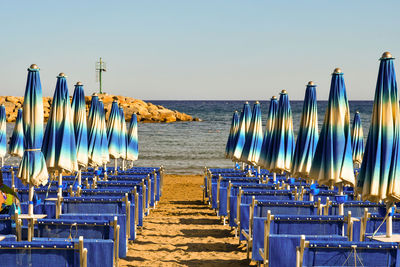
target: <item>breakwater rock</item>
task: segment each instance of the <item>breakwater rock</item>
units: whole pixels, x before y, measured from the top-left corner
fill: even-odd
[[[126,121],[131,119],[132,114],[136,113],[139,122],[154,122],[152,123],[162,122],[167,123],[181,121],[201,121],[197,118],[194,118],[188,114],[182,113],[176,110],[171,110],[159,105],[155,105],[151,103],[129,97],[105,94],[98,94],[99,98],[103,101],[107,119],[111,109],[111,105],[114,99],[118,99],[119,106],[124,109]],[[23,104],[23,97],[9,96],[0,96],[0,104],[5,104],[7,118],[7,122],[15,122],[17,115],[18,108],[22,108]],[[48,118],[52,101],[52,97],[43,97],[44,117],[46,122]],[[87,113],[90,106],[91,96],[85,96],[86,104]]]

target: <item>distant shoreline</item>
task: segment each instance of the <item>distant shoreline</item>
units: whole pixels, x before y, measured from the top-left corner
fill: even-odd
[[[121,107],[124,109],[126,121],[130,121],[133,114],[137,115],[138,122],[151,123],[167,123],[183,121],[201,121],[201,120],[176,110],[171,110],[159,105],[155,105],[149,102],[129,97],[105,94],[98,94],[99,98],[103,101],[106,114],[106,117],[108,117],[113,100],[116,99]],[[6,109],[6,114],[7,122],[15,122],[17,115],[18,109],[22,108],[24,97],[12,96],[0,96],[0,104],[4,105]],[[52,101],[52,97],[43,97],[44,119],[47,121],[50,111]],[[87,114],[90,106],[91,96],[85,96]]]

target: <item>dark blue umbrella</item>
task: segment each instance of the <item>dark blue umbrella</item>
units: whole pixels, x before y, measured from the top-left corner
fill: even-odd
[[[127,160],[127,144],[128,146],[127,139],[127,131],[125,118],[124,111],[122,107],[119,108],[120,112],[121,128],[120,136],[121,138],[121,153],[122,165],[122,169],[125,170],[125,160]]]
[[[267,164],[268,150],[269,152],[271,145],[270,141],[271,143],[272,132],[274,128],[278,110],[278,100],[274,95],[270,100],[270,104],[269,109],[268,116],[265,129],[262,146],[261,148],[261,152],[259,160],[258,165],[264,167],[264,168],[268,168]]]
[[[352,143],[353,159],[353,163],[359,165],[361,164],[364,151],[364,140],[363,129],[361,123],[360,112],[356,111],[353,122],[352,135]]]
[[[127,160],[134,161],[138,159],[138,153],[139,155],[138,146],[138,133],[137,118],[136,114],[132,114],[132,116],[130,122],[128,133],[128,137],[127,154]]]
[[[89,124],[88,131],[89,132],[88,137],[88,162],[90,166],[94,167],[98,167],[103,165],[102,147],[102,132],[101,125],[102,121],[100,117],[99,105],[99,100],[97,95],[93,95],[91,100],[91,104],[89,112],[88,120]]]
[[[241,157],[241,161],[247,163],[251,165],[256,165],[258,162],[260,156],[262,143],[263,141],[262,125],[261,110],[260,104],[258,101],[254,104],[253,108],[250,125],[246,135],[245,145],[244,145]]]
[[[78,165],[82,167],[86,167],[88,163],[88,137],[87,124],[86,109],[85,96],[82,83],[78,82],[75,86],[74,94],[73,95],[71,107],[72,109],[72,119],[74,127]]]
[[[232,118],[230,130],[229,134],[228,139],[225,150],[225,157],[231,159],[233,155],[233,149],[234,149],[233,145],[235,137],[238,131],[239,123],[239,116],[237,111],[235,111]]]
[[[294,177],[299,177],[307,179],[309,174],[314,154],[318,140],[318,128],[317,109],[316,86],[313,82],[309,82],[306,89],[302,115],[300,123],[300,127],[298,135],[294,154],[292,162],[292,166],[291,175]]]
[[[22,158],[24,150],[23,143],[23,130],[22,113],[22,109],[18,109],[17,117],[12,136],[10,140],[9,151],[10,155],[15,156],[21,157]]]
[[[233,160],[236,161],[240,161],[246,138],[246,135],[248,131],[250,125],[251,117],[251,111],[250,106],[248,102],[245,102],[245,103],[242,110],[239,122],[239,126],[238,131],[235,137],[234,142]]]

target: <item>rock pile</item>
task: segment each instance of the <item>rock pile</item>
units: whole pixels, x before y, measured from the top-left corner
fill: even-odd
[[[114,97],[118,99],[119,106],[124,109],[126,121],[131,119],[132,114],[136,113],[139,122],[163,122],[167,123],[179,121],[199,121],[199,119],[175,110],[171,110],[159,105],[155,105],[149,102],[147,103],[143,101],[129,97],[111,95],[107,94],[98,94],[99,98],[103,101],[107,119],[111,109],[111,105]],[[0,96],[0,103],[5,105],[7,117],[7,122],[15,122],[18,109],[23,107],[23,97],[7,96]],[[43,97],[44,116],[45,122],[48,119],[52,100],[52,97]],[[87,113],[89,109],[91,97],[89,96],[85,97]]]

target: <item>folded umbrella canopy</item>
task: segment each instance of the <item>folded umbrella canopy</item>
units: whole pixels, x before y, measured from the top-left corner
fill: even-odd
[[[90,166],[94,167],[98,167],[103,165],[102,149],[101,144],[102,146],[102,134],[101,123],[102,123],[100,115],[99,106],[99,101],[97,95],[93,95],[91,100],[91,104],[89,112],[88,123],[89,121],[88,134],[88,162]]]
[[[6,127],[6,112],[5,107],[4,105],[0,105],[0,149],[1,167],[5,166],[4,165],[4,159],[6,155],[7,151],[7,146]]]
[[[22,109],[18,109],[18,111],[16,121],[12,135],[10,140],[9,151],[10,155],[15,156],[22,157],[23,155],[24,150],[23,143],[24,136],[23,132],[22,113]]]
[[[102,100],[99,100],[99,104],[98,102],[99,107],[98,111],[100,115],[100,117],[101,125],[100,123],[101,129],[101,149],[103,164],[105,168],[106,166],[106,164],[110,161],[109,150],[109,146],[107,136],[107,130],[105,116],[104,104]]]
[[[274,95],[270,100],[270,104],[269,109],[268,116],[265,129],[262,146],[261,149],[261,153],[259,158],[258,165],[265,168],[269,167],[270,166],[267,166],[268,159],[267,161],[268,153],[269,152],[271,145],[270,141],[271,143],[272,132],[274,128],[278,110],[278,100]]]
[[[225,150],[225,157],[229,159],[231,159],[233,155],[233,147],[234,139],[238,131],[239,123],[239,116],[237,111],[235,111],[232,118],[231,125],[227,142]]]
[[[127,160],[134,161],[138,159],[138,135],[137,118],[136,114],[132,114],[132,116],[130,122],[128,133],[128,137],[127,154]]]
[[[121,151],[122,165],[122,169],[125,170],[125,160],[127,160],[127,131],[125,118],[124,111],[122,107],[119,108],[120,113],[121,127],[120,138],[121,136]]]
[[[72,111],[72,118],[74,129],[75,138],[76,144],[77,162],[80,167],[87,167],[88,163],[88,135],[87,126],[86,109],[85,96],[82,83],[78,82],[76,83],[71,105]]]
[[[121,116],[119,109],[117,100],[114,100],[112,103],[111,109],[107,123],[107,132],[108,148],[110,157],[114,159],[117,159],[121,157],[121,140],[122,142],[121,135],[121,127],[122,129],[120,114]]]
[[[47,171],[45,159],[41,150],[43,137],[43,122],[44,116],[43,107],[42,90],[39,73],[39,68],[33,63],[28,70],[28,75],[24,97],[23,110],[23,122],[24,144],[24,152],[19,167],[17,176],[19,177],[24,184],[29,184],[29,207],[28,211],[29,215],[33,215],[33,202],[34,186],[45,185],[48,180],[48,171]],[[31,232],[28,237],[31,238]]]
[[[363,131],[361,123],[360,112],[356,111],[353,122],[352,135],[352,141],[353,163],[359,165],[361,164],[364,151],[364,140]]]
[[[303,110],[300,122],[300,126],[298,134],[293,158],[292,163],[291,173],[293,177],[300,178],[308,179],[309,172],[318,140],[318,128],[317,109],[316,86],[311,80],[306,87],[305,98],[303,104]]]
[[[292,158],[294,150],[294,141],[293,128],[292,113],[288,96],[286,90],[282,90],[280,94],[277,116],[274,129],[272,130],[271,143],[269,154],[267,158],[267,169],[271,172],[275,173],[279,173],[290,172],[291,168]]]
[[[246,135],[245,142],[240,160],[243,162],[253,165],[256,165],[258,161],[260,156],[263,139],[262,126],[261,111],[260,102],[256,101],[253,108],[249,129]]]
[[[233,150],[233,160],[236,161],[240,161],[241,156],[245,142],[246,136],[247,133],[250,125],[251,117],[251,113],[250,106],[248,102],[245,102],[245,103],[242,110],[239,122],[239,126],[238,131],[235,137],[233,144],[234,149]]]
[[[390,53],[386,52],[381,58],[376,88],[371,122],[361,167],[357,180],[357,189],[362,195],[362,199],[377,202],[381,200],[388,202],[398,202],[400,199],[400,122],[399,103],[396,78],[393,59]]]
[[[352,157],[350,126],[350,117],[349,108],[343,74],[338,67],[333,71],[328,104],[326,111],[323,125],[321,131],[309,174],[310,179],[317,180],[319,184],[329,185],[341,185],[345,184],[354,185],[355,180],[354,175]]]

